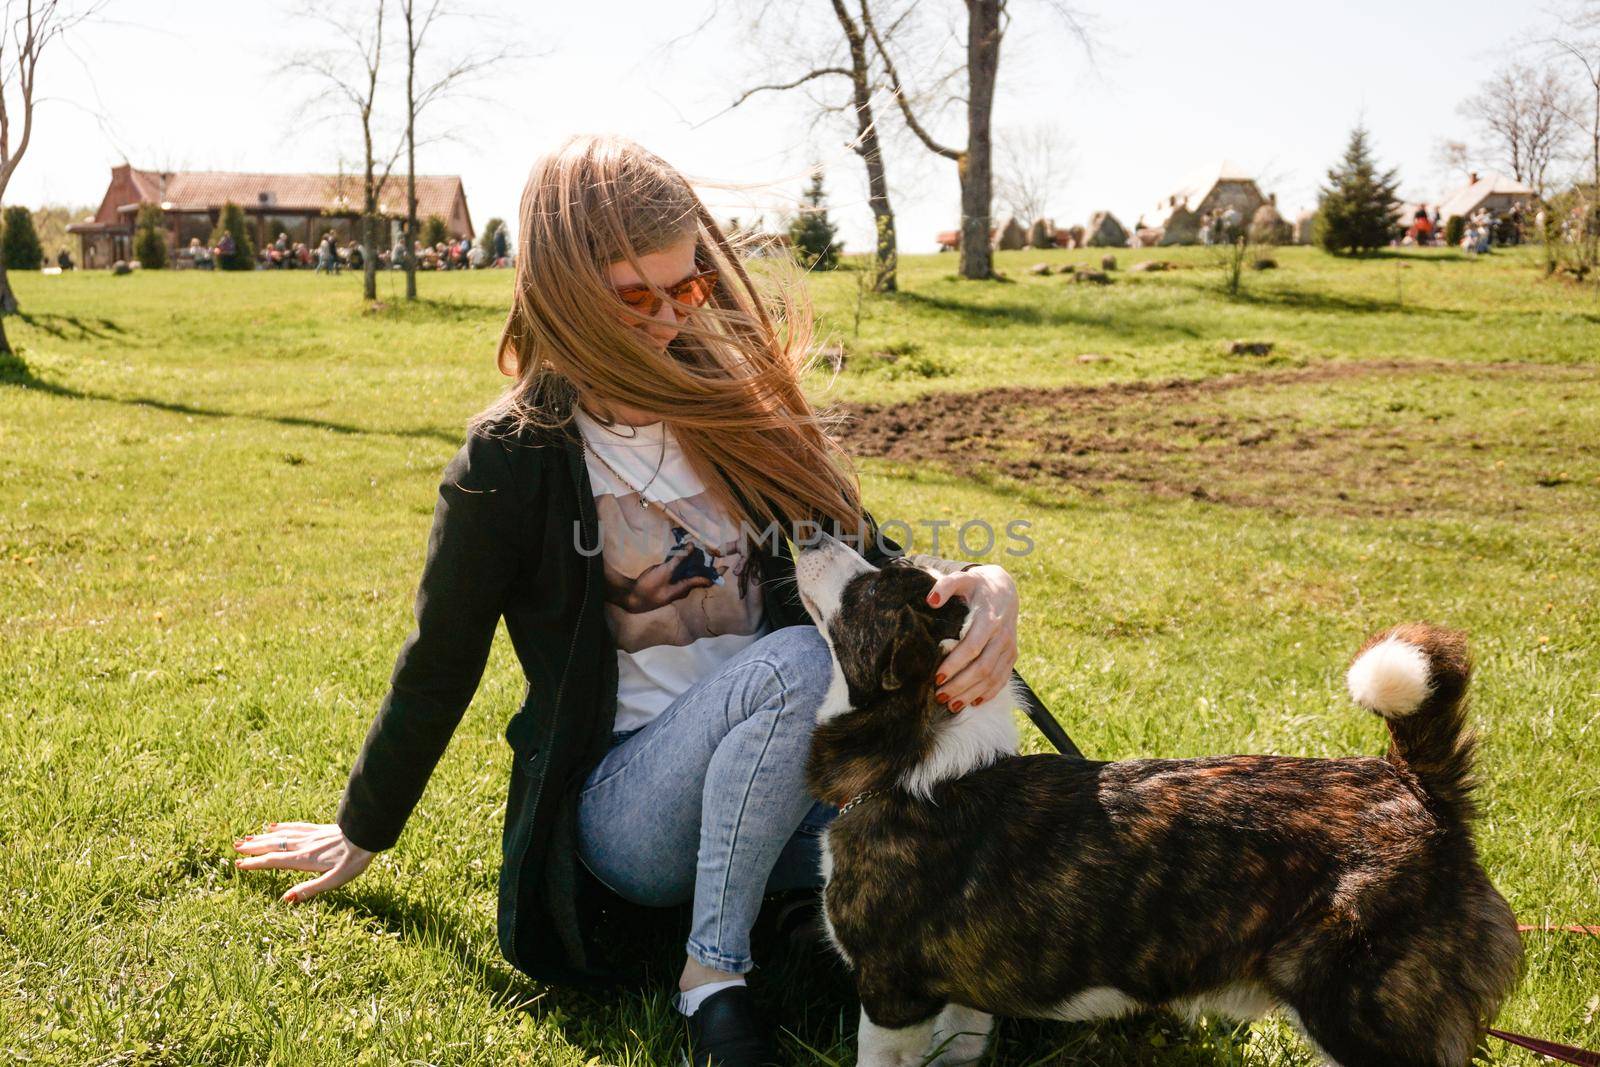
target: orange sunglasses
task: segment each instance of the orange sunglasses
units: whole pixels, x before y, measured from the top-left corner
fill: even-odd
[[[719,276],[715,269],[696,273],[662,289],[673,301],[693,307],[701,307],[709,301]],[[652,319],[658,314],[663,302],[662,297],[645,285],[614,287],[614,292],[628,307]]]

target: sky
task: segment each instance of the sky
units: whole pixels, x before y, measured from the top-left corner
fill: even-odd
[[[1013,21],[1003,47],[994,121],[998,138],[1043,129],[1066,147],[1070,164],[1048,198],[1049,214],[1066,226],[1108,208],[1128,224],[1195,175],[1228,159],[1259,175],[1288,217],[1315,203],[1316,187],[1357,121],[1365,121],[1382,164],[1398,167],[1406,199],[1434,200],[1457,182],[1436,163],[1438,141],[1471,134],[1457,107],[1502,60],[1501,36],[1532,31],[1540,16],[1482,0],[1347,0],[1336,7],[1240,0],[1225,5],[1129,0],[1116,5],[1080,0],[1097,44],[1087,54],[1043,0],[1012,0]],[[718,216],[773,217],[793,207],[812,165],[824,167],[831,211],[848,251],[868,248],[872,229],[863,171],[840,119],[812,122],[813,105],[799,93],[767,93],[729,110],[742,88],[795,76],[806,68],[762,39],[772,27],[751,25],[757,0],[606,0],[574,3],[455,0],[478,17],[450,23],[433,44],[439,57],[506,46],[512,52],[466,92],[425,114],[419,173],[459,173],[477,226],[494,215],[512,219],[532,160],[573,132],[615,132],[634,138],[698,180]],[[4,197],[7,203],[98,205],[112,166],[125,160],[149,169],[331,172],[360,166],[356,119],[306,110],[315,83],[289,65],[298,53],[330,44],[328,33],[290,4],[259,0],[110,0],[97,22],[81,26],[42,62],[34,138]],[[901,130],[886,98],[879,117],[890,135],[886,155],[903,251],[931,251],[938,232],[956,227],[959,200],[954,163],[929,153]],[[833,26],[827,0],[784,0],[787,13],[814,11],[819,33]],[[963,142],[963,115],[954,108],[933,123],[947,144]],[[905,64],[930,67],[947,53],[925,45]],[[323,9],[365,10],[373,0],[322,0]],[[961,7],[952,0],[922,0],[930,14]],[[844,91],[819,82],[819,97]]]

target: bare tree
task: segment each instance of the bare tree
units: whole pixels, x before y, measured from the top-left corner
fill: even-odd
[[[1574,94],[1566,117],[1586,141],[1588,176],[1576,184],[1571,212],[1576,229],[1570,236],[1578,253],[1580,273],[1585,274],[1600,265],[1600,1],[1588,0],[1562,19],[1558,31],[1547,41],[1555,55],[1583,73],[1584,85],[1581,95]]]
[[[430,30],[444,20],[460,16],[442,0],[399,0],[406,36],[407,61],[406,86],[407,209],[404,244],[406,278],[405,294],[408,301],[417,300],[415,242],[417,230],[416,151],[418,144],[416,133],[417,121],[430,106],[447,97],[512,54],[509,47],[459,55],[436,67],[433,77],[418,85],[418,59],[425,46]],[[423,140],[425,145],[442,137]]]
[[[1450,182],[1467,182],[1476,168],[1472,160],[1472,152],[1470,147],[1465,141],[1450,139],[1443,139],[1436,142],[1434,149],[1434,163]]]
[[[889,292],[897,290],[897,233],[879,130],[872,103],[880,81],[872,60],[866,28],[871,0],[856,0],[856,11],[852,12],[844,0],[830,0],[843,42],[835,38],[832,45],[805,64],[810,69],[798,76],[751,87],[740,94],[731,107],[737,107],[761,92],[794,90],[822,80],[847,79],[850,88],[849,101],[844,105],[818,101],[819,117],[845,111],[853,121],[855,135],[849,146],[862,160],[868,179],[868,203],[874,217],[874,291]],[[768,23],[772,14],[771,5],[763,5],[756,23]]]
[[[960,276],[972,279],[985,279],[993,276],[992,255],[989,238],[992,196],[990,125],[995,84],[998,74],[999,50],[1008,18],[1005,11],[1007,0],[965,0],[967,15],[967,146],[959,148],[938,141],[919,119],[909,89],[902,80],[887,43],[864,8],[864,22],[885,67],[892,93],[909,130],[932,152],[956,163],[961,189]]]
[[[1553,161],[1560,157],[1572,140],[1573,128],[1567,116],[1574,110],[1574,93],[1565,76],[1547,65],[1538,69],[1522,63],[1513,63],[1498,71],[1461,105],[1461,112],[1476,124],[1487,145],[1490,154],[1518,180],[1532,186],[1542,201],[1545,193],[1547,171]]]
[[[1045,217],[1052,197],[1056,195],[1070,174],[1070,150],[1058,127],[1042,123],[1014,130],[1002,130],[996,140],[997,160],[994,194],[1010,213],[1030,225]]]
[[[1582,130],[1589,143],[1587,152],[1595,188],[1600,191],[1600,4],[1592,2],[1581,7],[1563,22],[1562,28],[1552,42],[1558,53],[1568,56],[1582,72],[1586,87],[1586,101],[1580,103],[1575,95],[1568,115],[1569,121]]]
[[[955,162],[961,187],[960,276],[973,280],[993,277],[993,259],[989,236],[993,195],[992,109],[998,78],[1001,44],[1010,24],[1009,0],[964,0],[966,18],[964,75],[965,79],[966,145],[957,148],[934,137],[923,118],[910,88],[901,76],[890,47],[863,6],[863,20],[882,61],[892,94],[908,127],[931,152]],[[1074,36],[1087,48],[1091,42],[1088,30],[1078,15],[1060,0],[1046,0],[1046,5],[1061,17]]]
[[[0,202],[31,141],[34,125],[38,63],[51,43],[97,11],[101,5],[96,3],[77,9],[64,9],[58,0],[4,0],[0,25]],[[13,352],[3,326],[3,316],[17,313],[20,307],[9,283],[4,263],[0,260],[0,354]],[[14,122],[20,114],[20,126],[14,143],[12,139]]]
[[[361,240],[363,248],[363,298],[371,302],[377,299],[376,271],[379,246],[379,230],[383,217],[381,198],[405,140],[401,137],[387,156],[380,156],[374,142],[384,132],[375,119],[385,36],[384,26],[388,0],[368,0],[362,14],[351,7],[310,4],[303,9],[303,16],[325,27],[340,44],[334,48],[303,54],[291,62],[291,68],[309,75],[317,88],[306,106],[314,110],[322,109],[327,117],[353,115],[359,120],[363,149]]]

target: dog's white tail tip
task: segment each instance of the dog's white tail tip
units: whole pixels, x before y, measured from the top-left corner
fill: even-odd
[[[1347,676],[1347,687],[1352,698],[1357,704],[1386,718],[1401,718],[1415,713],[1431,694],[1431,664],[1427,653],[1418,645],[1390,636],[1362,652],[1350,666]]]

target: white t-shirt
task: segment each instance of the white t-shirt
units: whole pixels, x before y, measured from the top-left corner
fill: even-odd
[[[644,726],[728,658],[766,633],[759,583],[740,542],[738,522],[712,500],[665,423],[605,427],[579,410],[575,416],[587,447],[586,461],[600,524],[607,624],[618,649],[617,731]]]

